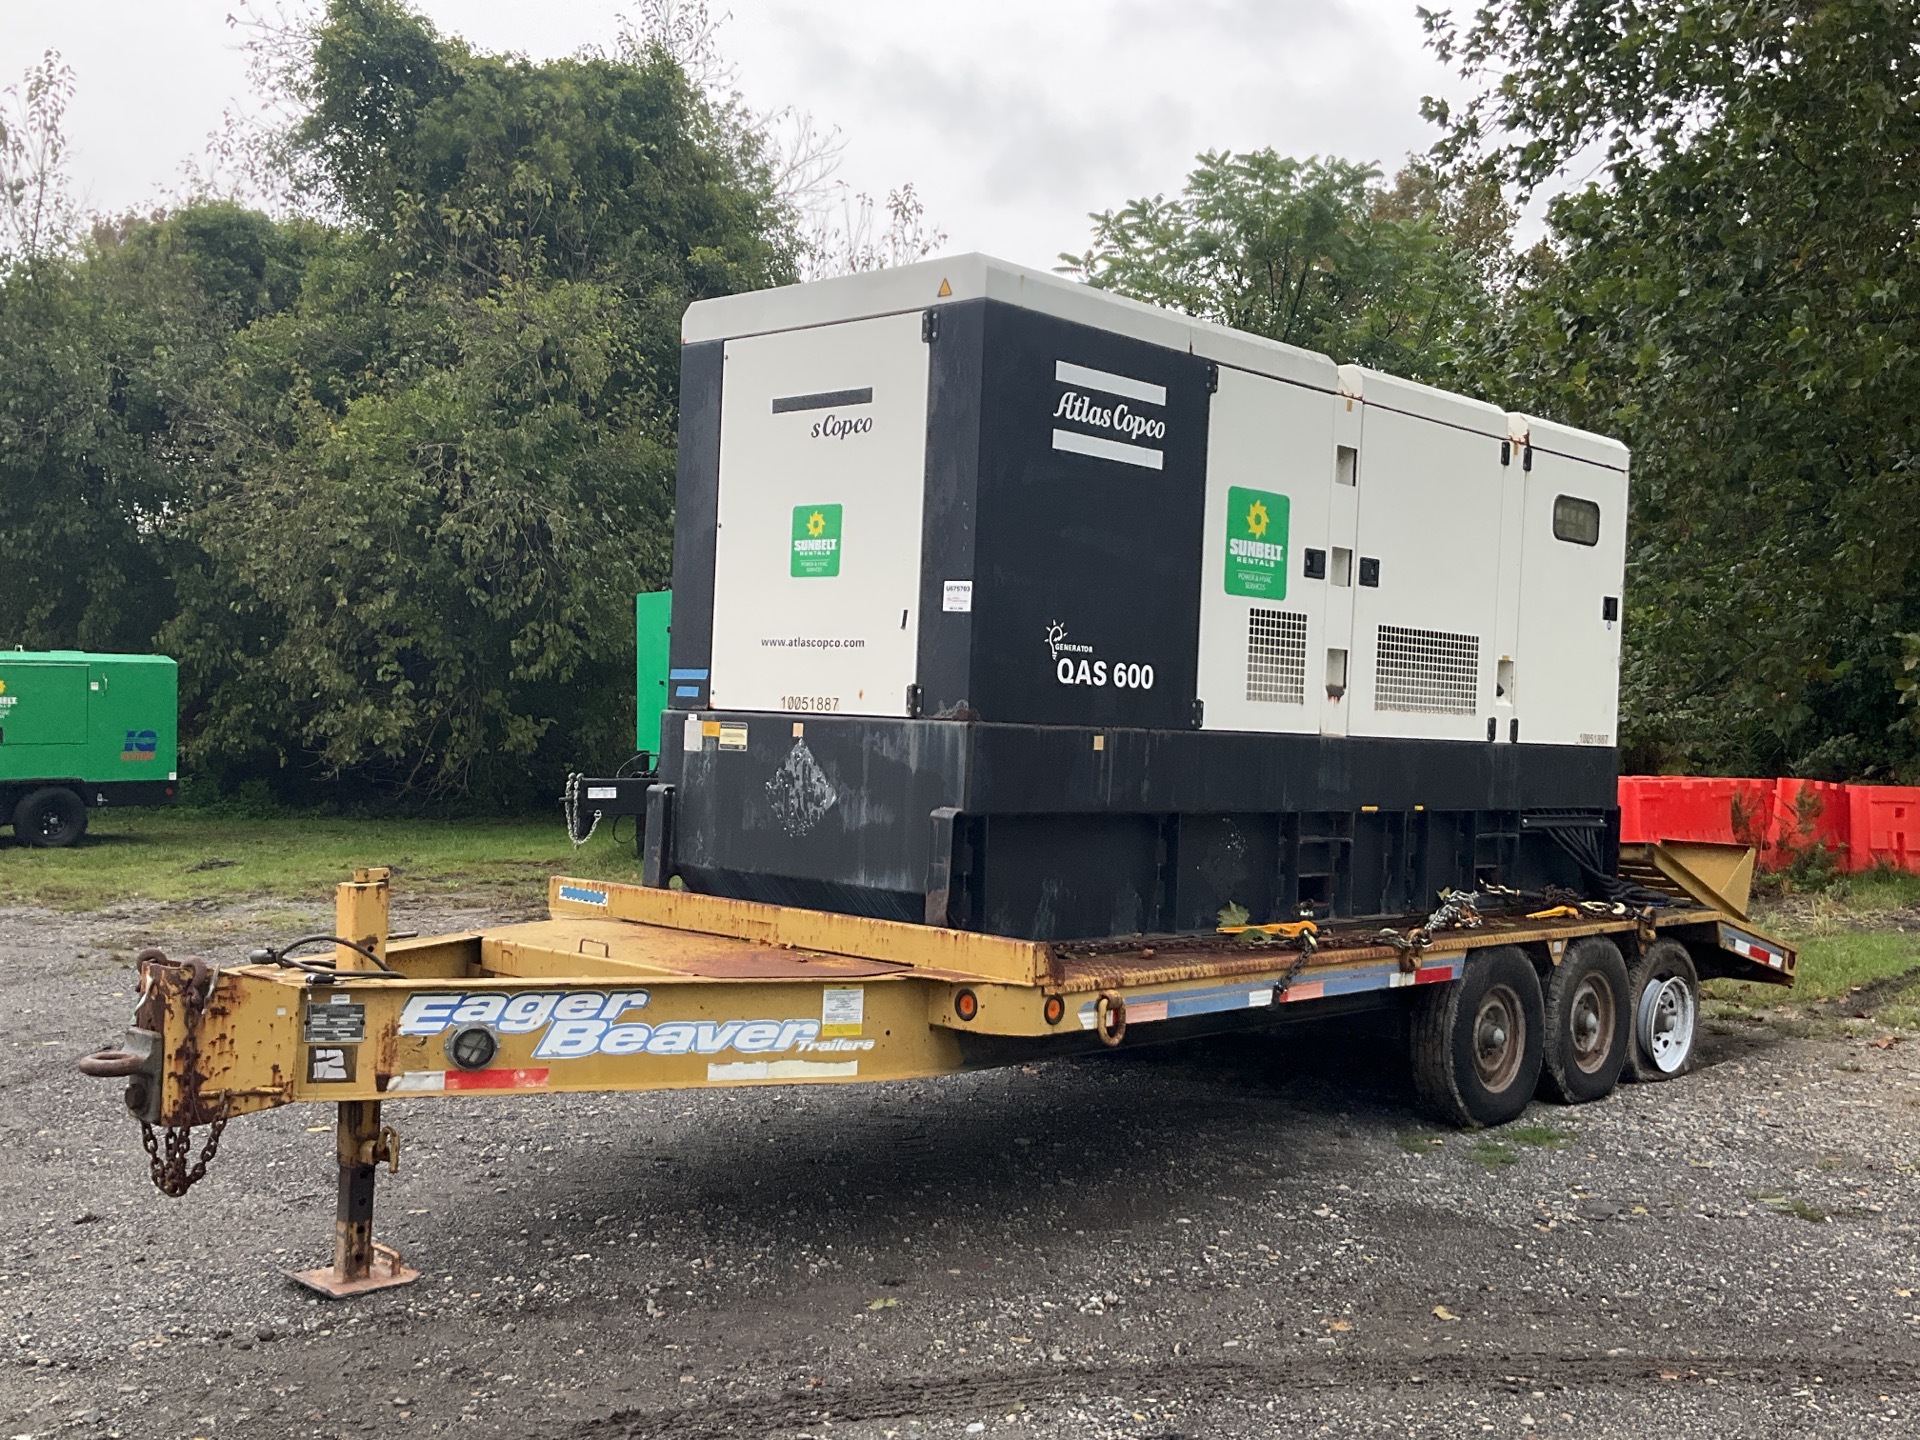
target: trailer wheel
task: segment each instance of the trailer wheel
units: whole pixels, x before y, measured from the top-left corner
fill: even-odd
[[[1624,1063],[1631,1028],[1627,969],[1618,947],[1604,936],[1590,936],[1572,943],[1544,987],[1545,1028],[1541,1090],[1544,1097],[1566,1104],[1586,1103],[1604,1097],[1616,1087]]]
[[[1542,995],[1537,974],[1523,950],[1502,946],[1470,954],[1459,981],[1420,989],[1414,997],[1410,1041],[1413,1078],[1419,1108],[1437,1120],[1461,1126],[1494,1126],[1516,1118],[1534,1096],[1540,1072],[1544,1023]]]
[[[80,839],[87,827],[86,807],[78,795],[63,787],[47,787],[27,794],[15,811],[13,820],[16,839],[19,843],[38,848],[63,848],[72,845]]]
[[[1627,1051],[1628,1072],[1636,1081],[1662,1081],[1686,1073],[1694,1059],[1699,1010],[1697,971],[1686,948],[1678,940],[1662,939],[1647,947],[1629,974],[1628,992],[1631,1018],[1631,1036]]]

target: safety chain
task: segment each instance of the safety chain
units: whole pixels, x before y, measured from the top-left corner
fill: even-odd
[[[1471,929],[1480,928],[1483,922],[1480,910],[1481,896],[1475,891],[1442,890],[1439,896],[1441,903],[1429,916],[1424,924],[1404,933],[1388,928],[1379,931],[1378,940],[1400,952],[1402,968],[1410,971],[1418,968],[1418,957],[1429,947],[1438,931],[1458,928]]]
[[[576,850],[588,843],[592,838],[602,817],[602,811],[594,809],[585,836],[578,835],[578,827],[582,788],[587,777],[582,773],[568,773],[562,799],[565,822],[570,841]]]
[[[192,1125],[167,1126],[158,1137],[152,1124],[142,1119],[142,1139],[149,1158],[152,1180],[163,1195],[180,1199],[204,1176],[215,1157],[230,1114],[232,1099],[231,1092],[224,1094],[219,1112],[213,1120],[200,1159],[189,1167]],[[198,1108],[199,1020],[189,1013],[184,1036],[176,1054],[182,1073],[193,1088],[192,1097]],[[220,978],[217,969],[205,972],[199,1007],[204,1014]],[[205,968],[202,962],[190,959],[187,966]]]
[[[1309,963],[1317,951],[1319,944],[1317,930],[1304,928],[1298,935],[1299,953],[1289,967],[1275,982],[1274,999],[1276,1004],[1281,1002],[1292,985]]]
[[[168,1126],[160,1136],[146,1120],[141,1122],[143,1143],[149,1157],[151,1175],[156,1188],[171,1198],[183,1197],[204,1175],[217,1154],[220,1141],[229,1117],[231,1099],[230,1095],[223,1100],[220,1112],[213,1121],[199,1160],[189,1167],[192,1146],[190,1126]],[[165,1155],[163,1160],[160,1148],[164,1142]]]

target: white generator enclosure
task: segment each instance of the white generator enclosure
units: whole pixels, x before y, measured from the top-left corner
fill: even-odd
[[[670,693],[648,873],[698,890],[1049,938],[1204,928],[1227,902],[1265,919],[1423,908],[1445,886],[1601,883],[1616,842],[1617,704],[1628,455],[1616,442],[971,254],[694,305],[685,318]]]

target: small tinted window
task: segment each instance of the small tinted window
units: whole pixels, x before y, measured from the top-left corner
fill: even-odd
[[[1597,545],[1600,531],[1600,508],[1597,503],[1579,497],[1560,495],[1555,499],[1553,513],[1553,532],[1556,539],[1587,546]]]

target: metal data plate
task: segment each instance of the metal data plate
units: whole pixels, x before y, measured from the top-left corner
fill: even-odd
[[[309,1044],[333,1045],[361,1043],[364,1039],[366,1010],[364,1005],[340,999],[331,1002],[309,1004],[305,1013],[304,1040]]]

